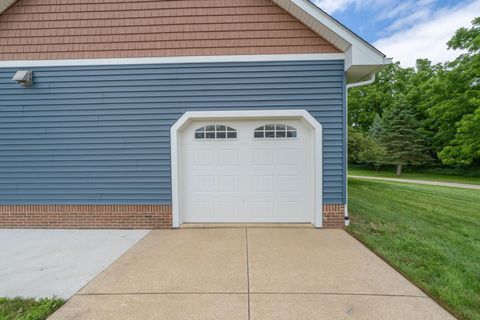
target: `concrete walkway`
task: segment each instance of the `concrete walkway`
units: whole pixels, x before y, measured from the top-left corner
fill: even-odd
[[[446,182],[436,181],[422,180],[418,180],[398,178],[392,178],[376,177],[364,176],[348,175],[349,178],[363,179],[372,180],[376,180],[387,181],[398,182],[418,184],[426,185],[441,186],[461,188],[469,189],[473,189],[480,190],[480,185],[468,184],[460,183]]]
[[[84,288],[52,316],[51,320],[63,319],[92,320],[122,319],[217,320],[244,320],[339,319],[390,320],[411,319],[438,320],[454,318],[417,288],[347,233],[341,230],[318,230],[310,228],[212,228],[153,231]]]
[[[0,230],[0,297],[33,297],[37,298],[54,297],[69,298],[114,261],[140,239],[148,233],[148,231],[114,230],[7,230]]]

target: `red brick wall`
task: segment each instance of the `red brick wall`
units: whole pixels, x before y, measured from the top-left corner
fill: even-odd
[[[100,229],[150,229],[171,228],[172,222],[171,205],[0,205],[0,228],[77,228]]]
[[[345,228],[345,206],[340,204],[325,204],[323,207],[323,228]]]
[[[172,211],[170,205],[0,205],[0,228],[63,228],[106,229],[154,229],[171,228],[172,224]],[[334,204],[328,204],[323,206],[323,228],[342,228],[345,226],[344,215],[344,205]]]
[[[268,0],[165,0],[161,1],[117,0],[19,0],[0,16],[0,60],[43,60],[47,59],[184,56],[269,54],[334,53],[341,52],[331,44],[274,3]]]

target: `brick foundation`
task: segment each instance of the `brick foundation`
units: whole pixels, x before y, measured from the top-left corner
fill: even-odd
[[[172,211],[170,205],[0,205],[0,228],[48,228],[53,229],[60,228],[109,229],[152,229],[171,228],[172,224]]]
[[[323,207],[323,228],[345,228],[345,206],[340,204],[324,204]]]
[[[172,227],[172,210],[170,205],[0,205],[0,228],[35,228],[66,229],[80,228],[85,229],[164,229]],[[345,209],[344,205],[336,204],[327,204],[323,206],[323,228],[344,228],[345,224],[344,215]]]

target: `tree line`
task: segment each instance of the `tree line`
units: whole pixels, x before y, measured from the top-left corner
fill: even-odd
[[[458,29],[448,44],[448,49],[458,49],[463,51],[454,61],[436,64],[426,59],[417,60],[416,68],[402,68],[399,63],[391,64],[378,73],[375,82],[368,86],[353,88],[349,90],[349,162],[377,167],[386,165],[395,166],[400,175],[404,166],[443,166],[471,168],[480,166],[480,16],[472,21],[472,27]]]

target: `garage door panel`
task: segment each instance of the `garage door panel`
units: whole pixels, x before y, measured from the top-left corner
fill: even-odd
[[[216,210],[216,216],[218,217],[222,217],[225,219],[230,219],[235,220],[240,218],[241,216],[240,208],[241,206],[241,202],[239,201],[220,201],[217,203]]]
[[[218,192],[225,193],[231,193],[240,192],[239,181],[240,180],[238,175],[221,175],[219,176],[218,177]]]
[[[280,192],[299,192],[299,176],[297,175],[279,175],[278,178],[278,184],[277,184],[279,193]]]
[[[278,217],[281,219],[287,219],[293,216],[300,206],[300,205],[298,201],[279,201],[278,204]]]
[[[295,138],[254,139],[254,130],[266,123],[275,123],[275,121],[247,121],[226,121],[221,123],[238,131],[235,139],[210,139],[195,140],[195,129],[208,126],[209,122],[194,122],[180,134],[180,161],[181,167],[180,206],[185,222],[310,222],[313,215],[313,130],[298,120],[285,121],[285,126],[276,126],[280,128],[294,127],[298,130]]]
[[[209,219],[213,216],[214,216],[216,211],[216,207],[215,202],[211,201],[207,202],[208,201],[192,201],[192,203],[196,209],[196,215],[200,218],[204,218]]]
[[[274,150],[272,149],[253,149],[253,153],[252,162],[253,165],[259,165],[263,166],[268,165],[273,165],[274,163]]]
[[[215,150],[213,149],[194,149],[194,157],[193,155],[194,160],[193,165],[196,166],[214,166],[216,163],[215,154]]]
[[[219,150],[218,151],[218,165],[225,166],[234,166],[239,165],[240,161],[240,153],[238,149],[221,149]]]
[[[275,215],[274,216],[275,209],[275,205],[274,201],[254,201],[253,214],[257,217],[261,219],[273,219]]]
[[[255,192],[259,192],[263,193],[267,192],[268,193],[272,193],[274,189],[275,177],[272,175],[253,175],[253,189]]]
[[[300,151],[298,148],[279,148],[277,152],[277,164],[282,165],[298,165],[299,159],[298,155]]]
[[[216,177],[213,175],[197,175],[195,176],[194,177],[194,191],[197,193],[202,193],[215,192],[215,181]]]

